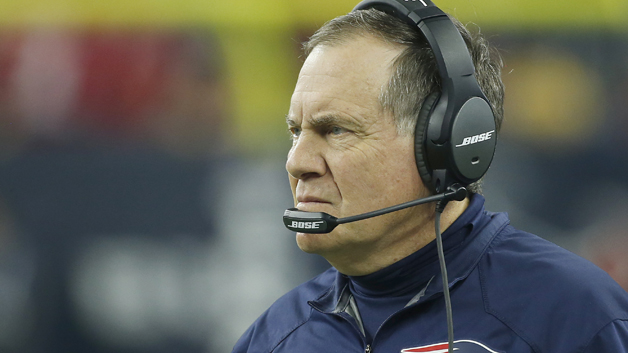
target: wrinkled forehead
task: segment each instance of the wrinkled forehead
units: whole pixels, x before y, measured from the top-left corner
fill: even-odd
[[[318,92],[336,96],[378,100],[382,90],[389,80],[391,75],[391,69],[394,59],[401,53],[402,47],[385,42],[370,36],[356,36],[332,45],[326,44],[321,44],[315,47],[305,61],[299,75],[295,93]]]
[[[324,60],[335,65],[329,68],[330,70],[339,68],[350,73],[364,69],[374,73],[390,74],[389,70],[392,65],[392,61],[400,54],[405,47],[399,44],[387,42],[370,34],[363,32],[356,32],[342,37],[334,41],[325,41],[318,44],[311,50],[306,59],[306,63],[310,60],[316,59],[317,61]]]

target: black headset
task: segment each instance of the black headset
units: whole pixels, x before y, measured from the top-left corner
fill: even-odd
[[[468,185],[479,180],[487,171],[493,158],[496,145],[496,124],[492,108],[474,76],[475,68],[467,47],[460,33],[447,15],[429,0],[363,0],[352,11],[374,8],[392,15],[404,21],[421,32],[434,53],[441,81],[441,91],[430,94],[425,100],[418,116],[415,133],[415,156],[419,173],[425,185],[435,193],[441,193],[454,184]]]

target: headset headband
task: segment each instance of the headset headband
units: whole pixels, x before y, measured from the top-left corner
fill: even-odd
[[[467,47],[459,31],[447,15],[429,0],[363,0],[352,11],[374,8],[392,15],[402,20],[422,33],[434,54],[441,80],[441,92],[434,105],[427,107],[429,114],[425,130],[421,132],[422,141],[416,141],[425,146],[417,157],[417,161],[423,163],[428,170],[422,171],[419,164],[421,178],[434,190],[456,183],[467,185],[480,179],[489,167],[495,148],[495,138],[491,138],[495,128],[494,116],[491,108],[474,75],[475,68]],[[464,143],[472,140],[476,142]]]

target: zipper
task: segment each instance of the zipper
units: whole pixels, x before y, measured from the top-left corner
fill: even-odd
[[[371,346],[370,344],[367,344],[365,349],[365,353],[372,353]]]

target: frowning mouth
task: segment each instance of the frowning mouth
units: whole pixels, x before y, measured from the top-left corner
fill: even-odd
[[[328,201],[324,200],[324,199],[313,196],[298,196],[297,198],[297,202],[300,203],[331,203]]]
[[[302,211],[317,212],[331,212],[331,202],[328,201],[321,198],[310,196],[304,196],[302,197],[297,197],[297,203],[296,208]]]

